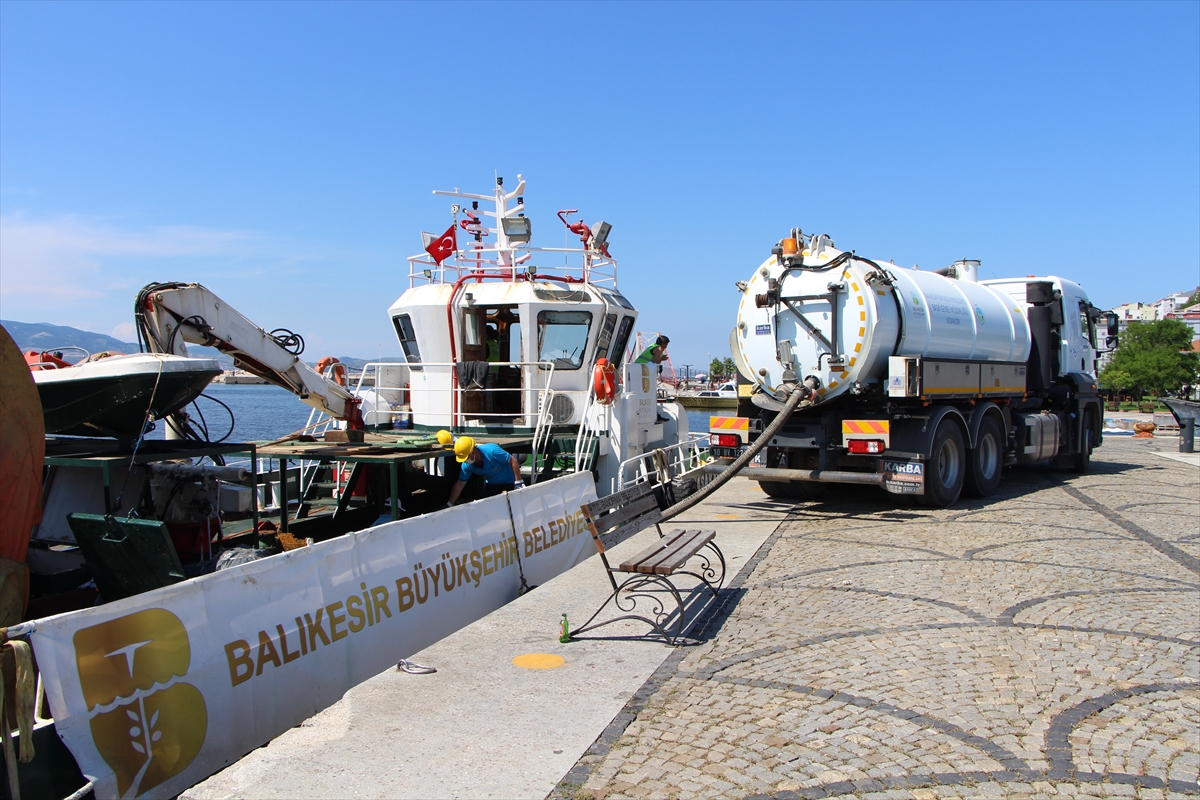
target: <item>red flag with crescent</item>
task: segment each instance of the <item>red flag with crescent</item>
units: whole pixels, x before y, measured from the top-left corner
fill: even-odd
[[[425,249],[435,261],[439,265],[456,251],[457,247],[455,229],[453,223],[441,236],[436,237],[431,234],[423,233]]]

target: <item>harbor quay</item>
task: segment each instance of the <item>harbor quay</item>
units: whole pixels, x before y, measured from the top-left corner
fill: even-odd
[[[558,643],[560,614],[582,622],[604,599],[608,582],[595,557],[411,658],[439,670],[423,676],[390,670],[348,692],[342,701],[187,792],[184,797],[387,797],[720,798],[1193,797],[1200,795],[1200,460],[1176,452],[1178,439],[1110,436],[1093,455],[1091,472],[1082,476],[1045,467],[1008,469],[998,494],[935,511],[873,490],[834,488],[821,503],[792,503],[770,499],[752,482],[737,478],[672,524],[713,528],[731,566],[725,590],[702,611],[686,646],[600,639]],[[646,546],[652,529],[610,551],[613,560]]]

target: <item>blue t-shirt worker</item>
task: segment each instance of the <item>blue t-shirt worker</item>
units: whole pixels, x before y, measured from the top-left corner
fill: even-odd
[[[489,443],[477,445],[472,437],[462,436],[455,441],[454,448],[456,459],[461,465],[460,476],[451,489],[448,506],[454,506],[472,475],[481,474],[492,494],[510,490],[522,482],[519,459],[503,450],[499,445]]]

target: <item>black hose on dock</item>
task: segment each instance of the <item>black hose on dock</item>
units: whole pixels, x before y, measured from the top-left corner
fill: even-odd
[[[714,492],[744,468],[766,445],[801,403],[813,395],[813,388],[800,384],[793,389],[783,408],[771,423],[759,436],[755,443],[743,453],[708,485],[666,509],[662,513],[663,521],[668,520],[694,506]]]

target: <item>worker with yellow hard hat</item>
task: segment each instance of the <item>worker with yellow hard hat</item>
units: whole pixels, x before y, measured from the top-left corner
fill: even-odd
[[[489,443],[477,444],[471,436],[460,436],[454,442],[453,448],[457,460],[461,465],[459,477],[451,489],[447,506],[453,506],[458,500],[471,477],[481,474],[486,484],[485,496],[511,490],[517,485],[523,483],[520,471],[520,463],[516,456],[511,455],[498,445]]]

